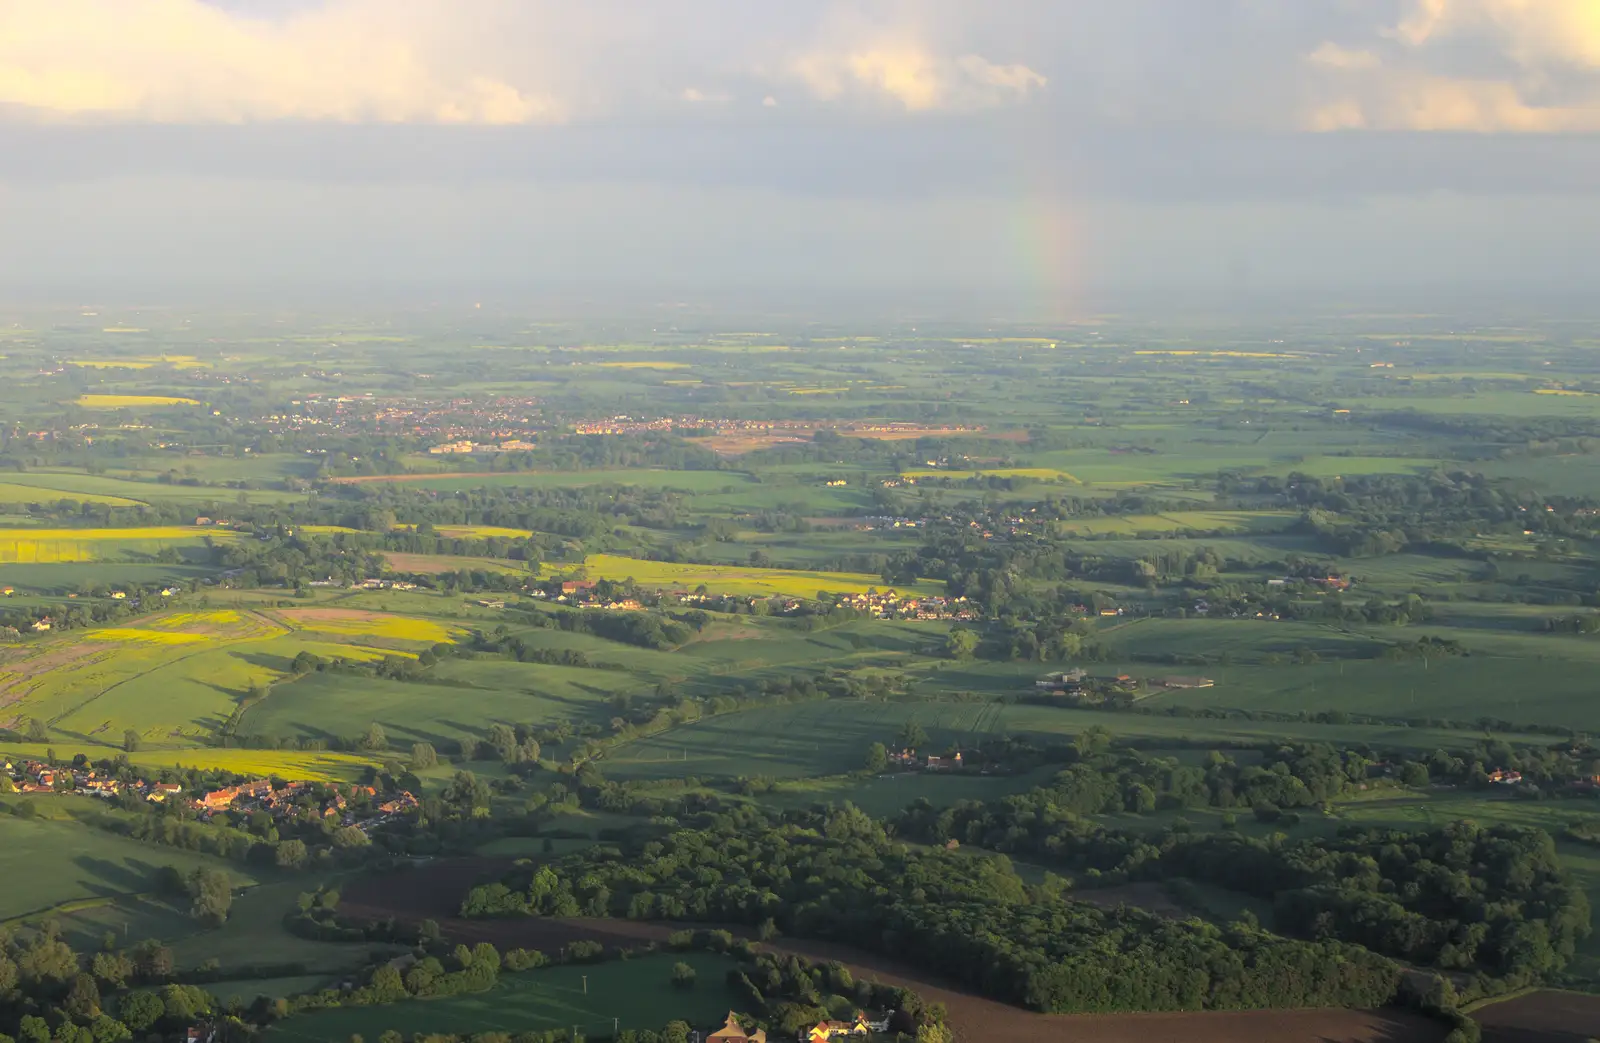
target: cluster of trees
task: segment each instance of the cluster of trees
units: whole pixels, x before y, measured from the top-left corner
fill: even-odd
[[[337,915],[338,892],[304,892],[288,919],[296,933],[325,940],[386,942],[405,945],[410,951],[394,959],[382,958],[364,970],[355,988],[326,989],[259,1006],[266,1021],[316,1009],[386,1005],[409,1000],[487,991],[496,984],[501,973],[533,970],[557,963],[597,963],[656,951],[654,942],[637,949],[611,949],[589,940],[574,940],[553,956],[537,950],[513,949],[501,953],[490,943],[448,946],[434,921],[426,921],[417,929],[403,928],[391,921],[367,922],[342,921]],[[926,1027],[940,1028],[945,1012],[908,989],[855,980],[844,965],[769,955],[724,930],[674,931],[666,944],[673,951],[697,950],[729,954],[739,962],[728,973],[727,984],[746,997],[750,1028],[758,1024],[793,1032],[830,1017],[844,1018],[861,1008],[894,1012],[892,1029],[911,1035]],[[689,1039],[686,1023],[680,1033],[672,1024],[663,1030],[631,1030],[615,1042],[654,1043]],[[681,988],[693,988],[697,975],[691,965],[680,962],[675,965],[670,980]],[[536,1034],[518,1034],[517,1040],[563,1039]],[[399,1039],[398,1033],[385,1032],[380,1039]],[[938,1032],[916,1038],[943,1040]]]
[[[815,963],[797,957],[754,951],[744,945],[742,965],[729,970],[726,983],[744,998],[749,1008],[760,1013],[769,1028],[798,1036],[821,1020],[850,1020],[856,1010],[891,1012],[889,1031],[924,1040],[941,1039],[945,1013],[939,1005],[928,1005],[917,993],[905,988],[856,979],[847,967],[837,962]]]
[[[1394,717],[1337,710],[1317,710],[1285,711],[1178,705],[1154,706],[1135,704],[1131,706],[1108,707],[1141,714],[1185,718],[1294,722],[1340,725],[1355,724],[1470,731],[1485,733],[1538,733],[1567,737],[1580,745],[1577,731],[1568,726],[1518,722],[1485,716],[1468,720],[1430,717]]]
[[[1274,901],[1277,928],[1306,938],[1350,942],[1409,961],[1452,969],[1479,969],[1523,982],[1560,970],[1589,931],[1590,912],[1584,893],[1567,879],[1548,834],[1532,828],[1501,826],[1486,829],[1464,821],[1421,833],[1351,829],[1334,838],[1256,841],[1231,832],[1197,835],[1170,830],[1160,835],[1112,830],[1080,816],[1100,794],[1074,774],[1071,784],[985,804],[965,803],[941,812],[919,801],[893,822],[898,834],[927,843],[959,842],[1082,869],[1101,879],[1197,880]],[[1134,782],[1124,799],[1149,804],[1149,795]]]
[[[559,649],[534,647],[529,645],[521,636],[507,634],[503,624],[492,637],[476,630],[471,636],[469,648],[474,652],[506,656],[518,662],[568,666],[572,667],[617,670],[624,669],[623,664],[593,660],[582,650],[568,647]]]
[[[1587,635],[1600,633],[1600,613],[1587,613],[1578,615],[1548,618],[1542,623],[1545,632],[1580,634]]]
[[[557,863],[519,869],[505,881],[473,888],[462,904],[463,916],[602,915],[760,924],[769,920],[786,933],[839,941],[889,955],[998,999],[1045,1011],[1169,1010],[1290,1006],[1375,1006],[1393,996],[1399,977],[1396,965],[1357,946],[1281,939],[1243,924],[1224,929],[1170,921],[1130,908],[1103,910],[1063,899],[1058,886],[1029,887],[1002,858],[970,858],[897,844],[868,816],[848,805],[839,809],[769,815],[749,808],[700,817],[692,827],[640,842],[625,852],[592,851]]]
[[[23,935],[0,930],[0,1038],[21,1043],[118,1043],[152,1035],[168,1038],[179,1035],[199,1017],[213,1014],[214,1000],[201,988],[169,981],[173,973],[172,951],[152,942],[119,951],[110,937],[102,951],[87,955],[75,951],[48,922],[43,928]],[[218,1028],[224,1043],[240,1043],[250,1037],[250,1029],[236,1017],[221,1018]]]
[[[1424,475],[1388,474],[1319,478],[1295,472],[1283,478],[1232,479],[1228,491],[1245,492],[1303,512],[1300,527],[1318,537],[1331,552],[1346,556],[1375,556],[1402,551],[1408,548],[1458,540],[1478,532],[1504,530],[1545,532],[1563,535],[1584,535],[1589,529],[1571,510],[1533,510],[1514,483],[1490,479],[1472,472],[1436,470]]]
[[[546,616],[557,627],[566,632],[591,634],[630,645],[658,650],[667,650],[683,644],[689,640],[711,620],[707,613],[696,611],[669,616],[654,612],[614,612],[592,609],[579,612],[561,612]]]
[[[114,589],[129,594],[127,598],[110,598],[111,589],[100,585],[90,585],[75,592],[90,596],[96,600],[80,600],[68,606],[39,604],[0,610],[0,634],[8,627],[22,635],[30,635],[33,622],[46,617],[50,619],[52,632],[116,623],[172,603],[158,592],[167,585],[119,585]]]

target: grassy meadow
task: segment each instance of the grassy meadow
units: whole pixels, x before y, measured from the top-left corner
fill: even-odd
[[[694,1024],[719,1023],[729,1009],[739,1009],[744,1001],[725,984],[726,971],[735,965],[731,959],[713,954],[695,952],[656,954],[592,966],[565,965],[518,973],[503,973],[499,984],[487,993],[384,1006],[327,1010],[298,1015],[273,1027],[269,1039],[310,1043],[349,1038],[353,1033],[371,1039],[394,1027],[410,1032],[518,1032],[577,1026],[589,1034],[610,1033],[614,1023],[622,1028],[659,1028],[672,1019],[682,1019]],[[694,967],[699,975],[692,989],[675,988],[670,981],[673,966],[680,961]]]
[[[0,891],[0,922],[13,921],[60,909],[99,904],[154,891],[156,870],[172,865],[185,872],[198,865],[221,866],[218,860],[179,849],[154,847],[70,821],[57,821],[44,818],[25,819],[0,814],[0,872],[8,882]],[[251,881],[241,868],[230,866],[228,870],[243,882]],[[4,797],[0,802],[12,803],[22,798]]]

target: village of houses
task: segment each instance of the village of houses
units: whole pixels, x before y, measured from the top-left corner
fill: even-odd
[[[16,792],[26,795],[76,795],[111,799],[127,793],[151,803],[186,802],[204,821],[223,811],[263,811],[278,819],[298,813],[304,805],[301,797],[317,793],[317,812],[323,819],[368,831],[419,808],[419,800],[407,790],[379,802],[373,786],[336,787],[294,780],[277,785],[267,778],[189,794],[180,783],[119,778],[86,764],[64,767],[30,759],[15,763],[0,756],[0,774],[9,779]],[[352,800],[363,795],[367,800]]]
[[[766,601],[774,615],[797,614],[807,603],[806,599],[721,595],[683,589],[659,589],[653,592],[615,593],[606,597],[594,580],[565,580],[543,586],[530,585],[527,589],[528,596],[570,606],[635,611],[667,606],[720,607],[735,601],[747,608]],[[831,600],[834,605],[877,618],[924,620],[977,620],[981,616],[976,606],[965,597],[919,596],[902,595],[891,587],[880,591],[871,588],[867,592],[839,595]],[[485,599],[476,602],[483,607],[504,607],[504,601]]]

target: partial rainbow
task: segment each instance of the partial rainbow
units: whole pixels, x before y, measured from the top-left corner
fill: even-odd
[[[1023,278],[1030,283],[1041,306],[1041,320],[1061,324],[1083,319],[1084,312],[1081,237],[1078,219],[1070,199],[1068,187],[1059,180],[1059,164],[1037,160],[1042,157],[1028,158],[1025,150],[1023,162],[1024,182],[1013,206],[1011,218]]]

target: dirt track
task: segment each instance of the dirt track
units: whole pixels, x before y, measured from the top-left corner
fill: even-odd
[[[1341,1043],[1437,1043],[1445,1033],[1434,1023],[1388,1012],[1315,1010],[1096,1015],[1043,1015],[931,983],[911,969],[862,951],[820,942],[786,939],[769,946],[776,951],[843,962],[857,975],[915,989],[929,1001],[945,1004],[950,1024],[961,1043],[1012,1041],[1023,1043]],[[608,919],[560,919],[462,920],[454,915],[460,898],[474,883],[498,877],[511,863],[503,859],[457,859],[438,862],[425,869],[360,880],[345,888],[341,909],[347,915],[437,921],[448,938],[469,942],[488,940],[502,948],[523,947],[554,951],[573,940],[593,940],[614,946],[661,940],[681,925]]]

